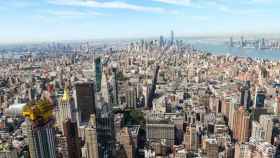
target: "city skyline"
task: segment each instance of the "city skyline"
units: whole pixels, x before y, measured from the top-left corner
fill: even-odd
[[[258,0],[238,1],[232,2],[225,0],[211,0],[207,1],[197,0],[145,0],[136,2],[131,0],[46,0],[23,0],[21,1],[13,0],[0,2],[1,21],[0,42],[1,43],[43,42],[42,41],[103,39],[114,38],[155,37],[160,35],[164,35],[168,36],[167,31],[173,29],[177,36],[226,35],[264,33],[268,34],[279,33],[277,29],[280,25],[275,22],[280,13],[276,10],[280,7],[280,2],[275,0]]]

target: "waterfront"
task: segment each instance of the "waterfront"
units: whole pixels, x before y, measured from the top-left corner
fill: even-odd
[[[228,44],[224,41],[218,41],[212,42],[214,41],[194,40],[189,40],[188,43],[190,43],[195,49],[199,49],[217,55],[230,55],[242,57],[249,57],[255,59],[262,59],[275,60],[280,60],[280,50],[272,50],[266,49],[262,50],[256,49],[237,48],[235,47],[233,48],[228,46]]]

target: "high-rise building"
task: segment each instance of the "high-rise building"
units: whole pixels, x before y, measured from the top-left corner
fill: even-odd
[[[234,127],[234,115],[235,113],[238,109],[240,105],[240,102],[239,104],[238,99],[234,98],[233,97],[230,103],[229,112],[229,114],[228,123],[231,130],[233,131]]]
[[[136,108],[137,100],[137,88],[135,87],[130,87],[126,92],[126,99],[127,107],[130,108]]]
[[[160,36],[159,43],[160,48],[163,48],[164,46],[164,37],[162,36]]]
[[[257,121],[252,121],[252,130],[250,139],[250,143],[254,144],[258,144],[259,142],[263,142],[264,140],[264,131],[259,122]]]
[[[173,45],[174,45],[175,41],[174,43],[174,32],[175,31],[171,30],[171,35],[170,44]]]
[[[236,143],[235,146],[235,151],[234,158],[251,158],[252,154],[252,149],[251,144],[250,146],[247,142],[246,144],[242,143]]]
[[[273,116],[269,115],[261,115],[259,119],[260,125],[262,128],[264,132],[264,137],[263,137],[266,142],[270,143],[272,142],[272,138],[273,122]]]
[[[47,125],[43,127],[40,127],[32,128],[32,131],[28,134],[31,134],[32,140],[30,140],[29,145],[30,146],[34,147],[33,151],[31,151],[33,157],[35,154],[35,157],[33,158],[56,158],[56,154],[55,135],[55,129],[52,127],[48,125]]]
[[[99,154],[98,147],[97,139],[96,124],[96,119],[95,114],[92,114],[90,119],[88,127],[85,128],[85,146],[86,152],[85,157],[88,158],[99,158]]]
[[[241,48],[244,48],[246,44],[244,40],[244,39],[243,35],[241,38],[240,45]]]
[[[148,107],[151,108],[152,108],[153,105],[152,104],[153,100],[155,96],[156,87],[157,83],[158,75],[160,67],[161,66],[157,65],[154,73],[154,76],[151,89],[148,97]]]
[[[233,130],[233,134],[234,138],[238,140],[240,143],[249,141],[250,136],[251,132],[250,120],[250,115],[246,110],[244,107],[240,107],[234,114],[233,126],[234,126]]]
[[[186,128],[186,131],[184,137],[185,146],[186,150],[191,151],[197,151],[198,147],[198,139],[196,129],[196,127],[190,126]]]
[[[259,108],[263,108],[264,107],[265,95],[265,91],[262,89],[258,87],[256,90],[255,99],[255,101],[254,108],[258,109]]]
[[[147,82],[149,81],[145,80],[144,81],[142,89],[143,94],[144,98],[144,107],[147,108],[148,108],[148,101],[151,91],[151,84]]]
[[[102,97],[100,97],[98,101],[97,111],[96,116],[96,124],[97,138],[97,142],[99,147],[98,152],[99,150],[99,157],[101,158],[103,158],[114,157],[112,156],[115,150],[115,139],[114,120],[114,116],[112,110],[112,106],[106,102],[104,101]]]
[[[151,121],[153,122],[148,122],[146,125],[146,136],[147,140],[151,141],[152,142],[156,142],[160,143],[163,141],[165,141],[164,144],[170,146],[174,145],[175,143],[175,125],[167,121]]]
[[[95,103],[95,87],[94,82],[76,82],[75,85],[73,93],[73,95],[75,103],[75,108],[77,111],[77,120],[78,126],[81,124],[87,123],[89,121],[90,117],[90,115],[95,113],[96,112]]]
[[[112,100],[113,106],[118,106],[119,102],[119,88],[118,81],[117,68],[115,65],[112,69],[113,77],[113,84],[112,82],[113,89],[113,93],[112,97],[113,96]]]
[[[232,47],[234,46],[233,41],[233,37],[230,37],[230,39],[229,46]]]
[[[31,158],[56,158],[55,129],[53,126],[53,108],[54,106],[52,105],[53,101],[49,98],[45,98],[45,99],[40,100],[26,105],[23,109],[22,115],[26,118],[28,123],[27,132],[28,141],[30,153]]]
[[[218,148],[218,143],[216,139],[206,139],[205,142],[205,150],[207,157],[208,158],[217,158],[218,156],[218,150],[219,146]]]
[[[73,98],[70,96],[69,89],[65,88],[63,96],[60,98],[58,107],[57,118],[56,118],[58,122],[59,126],[62,131],[63,127],[64,121],[69,119],[73,122],[76,122],[74,110],[75,108],[75,104]]]
[[[250,108],[252,103],[251,96],[250,87],[251,89],[250,82],[251,81],[246,81],[245,83],[241,88],[241,96],[240,103],[242,107],[243,105],[246,109]]]
[[[106,103],[112,103],[111,100],[110,94],[109,91],[108,79],[106,74],[104,70],[102,73],[101,88],[101,94],[103,98]]]
[[[223,145],[225,145],[224,156],[226,158],[234,158],[234,152],[235,148],[234,150],[234,144],[228,142],[224,142],[226,143]]]
[[[63,129],[64,137],[66,137],[67,150],[68,158],[80,158],[81,156],[81,147],[80,140],[78,134],[78,129],[77,124],[76,122],[72,122],[69,118],[68,120],[65,120],[63,124]]]
[[[124,127],[120,132],[120,143],[124,151],[125,155],[126,158],[134,158],[135,154],[133,142],[130,135],[129,131],[127,127]]]
[[[101,88],[102,71],[102,62],[100,57],[97,58],[93,60],[96,62],[94,62],[95,66],[95,75],[96,81],[95,79],[96,85],[96,91],[99,92],[100,92]]]

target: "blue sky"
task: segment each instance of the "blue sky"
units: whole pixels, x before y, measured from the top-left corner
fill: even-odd
[[[172,29],[177,36],[214,35],[250,33],[279,33],[280,24],[279,20],[280,14],[280,0],[0,0],[0,43],[5,43],[43,41],[70,40],[90,39],[111,38],[151,37],[156,37],[160,35],[168,35]]]

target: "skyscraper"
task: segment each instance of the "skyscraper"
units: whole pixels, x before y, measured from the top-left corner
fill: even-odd
[[[97,58],[93,60],[96,62],[94,62],[95,66],[95,75],[96,81],[95,79],[96,85],[96,90],[98,93],[101,89],[101,85],[102,73],[102,62],[100,57]]]
[[[265,91],[262,89],[258,87],[256,90],[255,99],[255,101],[254,108],[258,109],[256,108],[263,108],[264,107],[265,95]]]
[[[118,82],[117,70],[117,68],[115,65],[112,69],[113,77],[113,84],[112,82],[113,90],[113,96],[112,94],[113,98],[113,106],[117,106],[119,104],[118,97],[119,93],[118,95],[119,91]]]
[[[63,96],[60,98],[58,108],[58,112],[57,119],[60,129],[63,129],[63,125],[64,121],[69,119],[74,122],[76,122],[74,114],[75,105],[73,98],[70,96],[69,89],[65,88]]]
[[[216,139],[207,139],[205,143],[206,147],[205,145],[205,149],[207,156],[207,158],[217,158],[218,156],[218,150],[219,146],[218,148],[218,143]]]
[[[147,140],[152,141],[150,142],[155,142],[160,143],[164,140],[165,141],[165,145],[171,146],[175,144],[175,125],[170,122],[166,120],[158,120],[160,121],[152,120],[154,121],[149,121],[146,125],[146,136]]]
[[[92,114],[89,123],[87,128],[86,126],[85,133],[85,140],[86,154],[86,158],[99,158],[99,154],[97,140],[96,123],[96,119],[95,114]]]
[[[32,128],[32,132],[28,134],[32,134],[32,141],[30,142],[30,146],[33,146],[35,151],[35,157],[38,158],[56,158],[56,154],[55,137],[55,129],[49,125],[45,125],[47,126],[41,127]]]
[[[175,31],[171,30],[171,40],[170,38],[171,41],[170,42],[171,46],[174,45],[174,32]]]
[[[191,151],[196,151],[198,147],[198,139],[196,129],[196,127],[190,126],[188,128],[187,126],[186,132],[184,136],[184,138],[185,146],[186,150]]]
[[[233,130],[233,134],[234,138],[238,140],[238,141],[242,143],[245,142],[249,141],[250,136],[251,132],[250,119],[250,115],[246,110],[244,107],[240,107],[234,114],[234,119],[233,123],[234,127]]]
[[[233,44],[233,37],[230,37],[230,39],[229,46],[231,47],[235,46]]]
[[[81,124],[88,122],[90,118],[90,115],[95,113],[96,112],[95,103],[95,87],[94,82],[76,82],[75,85],[73,93],[73,95],[75,103],[75,108],[77,111],[77,120],[78,126]]]
[[[235,145],[235,149],[234,158],[251,158],[252,156],[252,149],[251,145],[250,145],[247,143],[236,143]]]
[[[72,120],[68,119],[63,122],[63,131],[65,139],[66,139],[65,144],[66,150],[64,151],[67,151],[68,158],[80,158],[81,156],[81,147],[80,140],[78,135],[78,131],[77,124],[76,122],[72,122],[70,121]]]
[[[247,109],[251,107],[252,102],[251,98],[251,94],[250,87],[251,89],[250,82],[251,81],[246,81],[242,87],[241,88],[241,97],[240,102],[241,106],[243,106]]]
[[[160,36],[159,43],[160,48],[164,47],[164,37],[162,36]]]
[[[241,36],[240,47],[243,48],[245,47],[245,43],[244,38],[245,37]]]
[[[97,138],[97,142],[99,146],[98,150],[99,152],[99,157],[102,158],[106,158],[113,157],[113,155],[115,148],[115,139],[114,120],[114,116],[112,110],[112,106],[106,102],[104,101],[102,97],[101,96],[98,100],[98,107],[96,115],[96,124]]]
[[[56,158],[55,130],[53,126],[53,108],[54,106],[52,105],[53,101],[48,98],[46,98],[41,100],[27,104],[23,109],[22,115],[28,120],[28,126],[29,126],[27,130],[28,137],[28,141],[31,158]]]
[[[110,94],[109,92],[109,88],[107,75],[106,74],[104,69],[102,73],[101,88],[101,94],[103,98],[106,103],[112,103],[111,100]]]
[[[122,146],[125,152],[125,157],[128,158],[134,158],[134,149],[133,142],[130,135],[129,131],[127,127],[124,127],[120,132],[120,143]]]
[[[264,141],[269,142],[267,143],[271,143],[272,139],[273,122],[273,117],[270,115],[261,115],[259,119],[260,123],[261,126],[264,132]]]
[[[157,65],[154,73],[154,76],[152,85],[151,90],[148,97],[148,107],[151,108],[153,106],[152,103],[155,96],[155,94],[157,82],[158,75],[160,67],[161,66]]]

